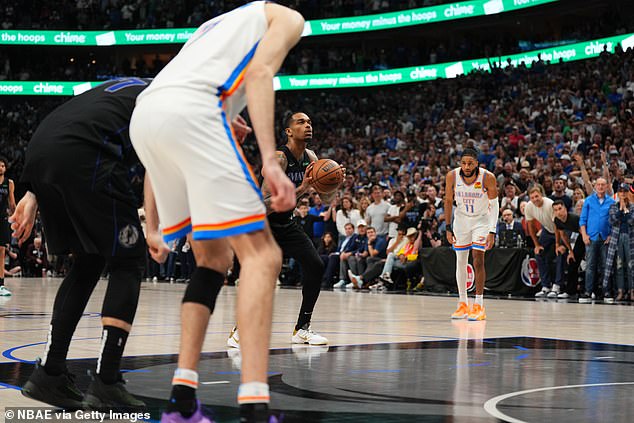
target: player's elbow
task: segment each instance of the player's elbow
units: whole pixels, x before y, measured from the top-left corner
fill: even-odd
[[[274,72],[269,65],[262,63],[252,63],[248,68],[244,76],[245,83],[247,87],[253,82],[264,81],[271,81],[274,76]]]

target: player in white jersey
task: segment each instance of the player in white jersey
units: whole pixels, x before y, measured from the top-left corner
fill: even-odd
[[[485,320],[486,316],[483,304],[483,293],[486,276],[484,262],[485,251],[493,247],[496,233],[499,209],[497,185],[495,176],[489,172],[479,167],[477,150],[471,148],[465,148],[461,158],[460,167],[449,172],[446,178],[445,209],[445,216],[447,228],[447,239],[451,243],[456,254],[456,276],[459,294],[459,302],[457,310],[452,315],[453,319]],[[474,304],[469,309],[466,289],[467,269],[469,251],[473,251],[473,262],[475,270],[476,296]],[[452,226],[452,210],[455,203],[455,210]]]
[[[281,253],[268,228],[262,195],[230,123],[247,105],[262,157],[263,171],[272,195],[271,208],[276,211],[285,211],[295,207],[295,188],[280,167],[275,155],[273,78],[288,52],[300,38],[305,22],[299,13],[272,3],[256,1],[217,17],[203,24],[138,99],[131,121],[130,134],[134,146],[147,171],[146,185],[153,187],[159,216],[145,216],[148,226],[157,228],[159,219],[165,240],[169,241],[190,234],[197,266],[185,293],[181,310],[182,330],[178,367],[172,381],[172,392],[167,412],[161,417],[164,422],[204,421],[196,395],[198,380],[197,368],[208,322],[227,270],[232,263],[232,248],[242,264],[237,310],[237,320],[241,331],[242,369],[238,398],[242,422],[268,421],[269,388],[267,383],[268,351],[271,326],[273,288],[281,266]],[[155,257],[163,243],[148,241],[151,254]]]

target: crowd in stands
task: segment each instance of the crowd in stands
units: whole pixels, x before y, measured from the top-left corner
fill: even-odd
[[[0,29],[115,29],[195,27],[219,14],[244,4],[245,0],[64,0],[1,0],[0,5]],[[449,3],[449,0],[426,0],[422,1],[402,0],[331,0],[327,1],[307,0],[289,0],[280,3],[300,10],[307,19],[314,19],[371,14]]]
[[[564,276],[581,270],[571,265],[581,260],[558,260],[566,246],[551,218],[543,220],[540,211],[545,203],[553,216],[559,200],[569,214],[577,214],[588,233],[577,232],[589,252],[583,256],[593,274],[577,287],[578,280],[565,286],[568,294],[585,297],[617,294],[617,299],[632,298],[634,285],[622,278],[632,274],[632,249],[626,249],[633,229],[623,206],[634,171],[634,94],[634,51],[617,48],[617,54],[603,54],[596,60],[551,64],[540,61],[530,67],[495,67],[491,73],[474,73],[457,79],[361,90],[280,92],[276,102],[280,120],[291,111],[305,111],[313,120],[315,140],[311,146],[319,157],[333,158],[348,170],[339,196],[330,204],[321,204],[319,194],[311,191],[296,214],[319,248],[327,268],[324,285],[357,287],[407,284],[421,288],[420,270],[424,263],[416,259],[418,248],[446,246],[443,205],[445,173],[457,166],[461,151],[468,145],[480,150],[479,164],[494,174],[499,184],[502,220],[497,238],[498,247],[528,247],[538,256],[543,277],[549,278],[540,295],[553,297],[563,294]],[[16,178],[27,142],[39,119],[56,100],[46,100],[40,109],[37,99],[0,106],[3,153],[10,157],[9,176]],[[248,155],[256,157],[253,139],[244,144]],[[562,215],[562,226],[572,241],[573,232]],[[609,275],[605,282],[598,275]],[[161,276],[169,278],[167,268]]]
[[[595,20],[581,23],[575,20],[563,20],[560,26],[541,31],[532,31],[526,34],[514,31],[503,33],[496,31],[471,31],[439,39],[422,36],[409,37],[395,47],[391,39],[355,40],[344,46],[331,45],[326,50],[319,44],[301,45],[290,53],[281,70],[280,74],[309,74],[377,70],[451,62],[456,60],[500,56],[539,48],[539,42],[554,43],[561,39],[570,42],[582,41],[619,34],[634,32],[634,16],[631,8],[622,9],[610,8]],[[46,54],[34,56],[17,50],[0,52],[0,80],[104,80],[119,76],[153,77],[173,56],[177,50],[169,49],[160,54],[144,55],[134,51],[120,52],[118,61],[111,60],[99,50],[59,54]],[[166,2],[168,8],[211,7],[208,3],[187,4],[176,2]],[[522,36],[532,41],[532,46],[520,43]],[[209,18],[219,11],[213,7],[204,19]],[[211,2],[220,8],[224,7],[222,2]],[[152,9],[160,9],[160,1]],[[164,22],[156,27],[165,27]],[[101,2],[102,6],[110,2]]]

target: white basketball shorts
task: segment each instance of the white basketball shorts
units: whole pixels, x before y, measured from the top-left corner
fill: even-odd
[[[264,229],[266,222],[266,212],[258,183],[233,134],[230,124],[218,101],[200,101],[196,95],[184,98],[184,94],[170,90],[161,90],[145,97],[137,105],[133,113],[130,126],[130,135],[134,147],[149,176],[154,193],[164,239],[168,241],[182,237],[192,231],[194,240],[223,238]]]
[[[475,249],[486,251],[486,241],[489,231],[489,226],[488,215],[480,216],[466,216],[459,214],[455,214],[453,224],[453,233],[456,240],[453,249],[456,251],[461,251]]]

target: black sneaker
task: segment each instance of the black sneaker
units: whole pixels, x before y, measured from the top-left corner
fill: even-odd
[[[46,373],[45,369],[41,364],[41,359],[37,359],[35,369],[21,391],[24,396],[39,401],[70,411],[82,409],[83,394],[77,387],[74,382],[75,376],[67,372],[57,376],[52,376]]]
[[[92,410],[104,411],[113,410],[121,412],[134,411],[140,411],[145,409],[145,403],[137,399],[126,390],[124,380],[120,377],[119,381],[113,384],[105,384],[98,375],[91,374],[92,381],[86,393],[84,404],[84,408]]]
[[[580,304],[581,303],[591,303],[592,299],[590,294],[586,292],[581,295],[580,295],[578,300]]]
[[[268,404],[264,403],[256,403],[252,404],[242,404],[239,406],[240,414],[240,423],[281,423],[283,420],[283,415],[276,416],[269,413]]]

